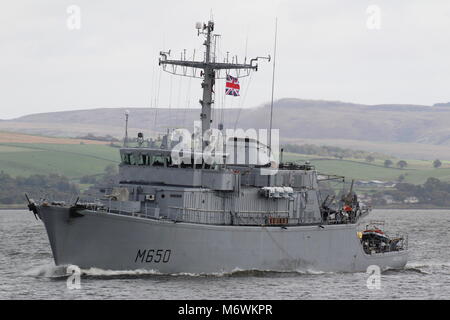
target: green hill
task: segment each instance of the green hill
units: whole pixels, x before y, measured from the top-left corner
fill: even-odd
[[[85,145],[63,144],[32,144],[4,143],[0,145],[0,170],[12,176],[28,176],[34,174],[46,174],[55,173],[66,176],[71,179],[77,179],[85,175],[93,175],[103,173],[106,166],[110,164],[117,164],[119,161],[119,150],[108,145]]]
[[[280,129],[280,138],[282,143],[311,143],[317,145],[348,147],[390,154],[398,157],[427,159],[432,161],[435,156],[441,159],[450,159],[450,129],[448,125],[450,118],[450,107],[439,104],[434,106],[412,105],[367,105],[335,101],[308,100],[285,98],[274,102],[273,128]],[[124,133],[124,114],[126,109],[130,111],[128,132],[130,137],[135,137],[138,132],[143,132],[146,137],[165,133],[168,127],[186,127],[192,130],[193,122],[198,120],[200,109],[162,108],[99,108],[93,109],[33,114],[14,119],[0,121],[0,130],[57,137],[77,137],[91,134],[104,136],[110,135],[122,140]],[[269,123],[270,103],[254,108],[231,108],[223,110],[224,128],[267,128]],[[217,127],[222,111],[217,108],[213,110],[213,127]]]
[[[416,184],[422,184],[430,177],[434,177],[444,181],[450,181],[450,162],[446,160],[441,168],[433,168],[431,161],[415,160],[404,159],[408,162],[408,167],[403,169],[395,167],[386,168],[383,164],[384,160],[376,160],[372,164],[360,159],[348,159],[320,158],[316,156],[304,155],[289,153],[285,153],[284,157],[285,161],[296,161],[294,162],[310,161],[320,173],[341,175],[350,178],[348,179],[366,180],[396,181],[400,175],[404,175],[405,182]],[[400,159],[393,160],[394,163]]]
[[[120,161],[118,149],[107,145],[80,144],[14,143],[0,143],[0,170],[14,177],[21,176],[28,176],[34,174],[45,174],[55,173],[66,176],[73,181],[87,175],[103,174],[105,167],[111,164],[116,165]],[[336,174],[359,180],[371,180],[396,181],[400,175],[404,175],[406,183],[423,184],[428,177],[435,177],[443,181],[450,181],[450,162],[444,160],[441,168],[436,169],[432,167],[431,161],[405,159],[408,163],[408,168],[400,169],[395,167],[387,168],[383,166],[384,159],[378,159],[371,163],[365,161],[361,159],[340,159],[290,153],[284,153],[284,161],[304,161],[309,160],[321,173]],[[400,159],[393,159],[394,164]]]

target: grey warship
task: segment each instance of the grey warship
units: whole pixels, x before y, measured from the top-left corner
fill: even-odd
[[[107,270],[133,270],[142,269],[171,274],[177,273],[211,274],[233,272],[239,270],[349,272],[365,272],[369,266],[376,265],[383,269],[404,267],[407,261],[406,237],[389,237],[376,225],[361,229],[361,219],[370,213],[370,208],[361,205],[352,190],[338,201],[331,197],[324,197],[319,190],[319,180],[323,178],[309,162],[301,164],[278,161],[270,141],[266,143],[250,137],[224,136],[220,143],[226,147],[224,151],[217,151],[214,156],[224,161],[207,162],[203,157],[210,144],[204,137],[212,130],[211,110],[213,103],[215,81],[234,70],[239,77],[239,72],[257,71],[259,57],[242,63],[225,61],[217,62],[213,52],[214,22],[197,23],[198,35],[205,37],[204,45],[206,49],[202,60],[169,60],[170,52],[161,52],[159,63],[166,71],[202,77],[200,148],[185,153],[181,162],[168,134],[161,148],[145,147],[141,133],[136,146],[128,145],[126,138],[120,151],[119,180],[102,190],[104,194],[95,201],[77,200],[75,204],[42,200],[38,202],[29,199],[29,208],[44,223],[56,265],[76,265],[83,269],[95,267]],[[186,72],[187,68],[199,70],[199,74]],[[256,153],[256,161],[250,161],[252,153]]]

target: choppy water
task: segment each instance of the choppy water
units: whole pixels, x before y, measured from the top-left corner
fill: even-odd
[[[406,232],[409,234],[410,259],[405,269],[398,271],[387,271],[381,274],[381,289],[368,290],[366,283],[368,275],[364,273],[299,273],[259,272],[255,271],[216,275],[163,275],[148,271],[109,271],[94,269],[84,270],[81,279],[81,290],[67,290],[65,268],[54,266],[50,248],[43,224],[35,220],[30,212],[18,210],[14,211],[0,211],[0,299],[450,299],[450,210],[374,210],[369,219],[386,220],[386,230]]]

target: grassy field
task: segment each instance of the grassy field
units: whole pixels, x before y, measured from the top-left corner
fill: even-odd
[[[416,184],[421,184],[426,181],[428,177],[434,177],[446,181],[450,181],[450,163],[444,160],[441,168],[433,168],[432,161],[415,160],[405,159],[408,164],[407,168],[401,169],[395,167],[387,168],[383,166],[384,160],[377,160],[371,163],[366,162],[362,159],[345,159],[341,160],[332,158],[319,158],[316,156],[295,154],[291,153],[285,153],[284,156],[285,161],[293,161],[300,162],[308,160],[322,173],[341,175],[358,180],[371,180],[394,181],[401,175],[405,176],[405,182]],[[394,164],[399,160],[393,160]]]
[[[2,137],[3,133],[0,132],[0,170],[13,176],[28,176],[34,174],[44,174],[57,173],[68,177],[72,180],[76,180],[85,175],[91,175],[102,174],[106,166],[111,164],[116,165],[119,161],[119,150],[106,144],[100,144],[95,141],[83,141],[75,139],[63,139],[34,136],[20,135],[15,137],[11,135]],[[408,163],[408,168],[400,169],[395,167],[387,168],[383,166],[384,159],[378,159],[370,164],[362,159],[339,159],[289,153],[284,153],[284,161],[293,161],[300,162],[308,160],[322,173],[341,175],[358,180],[372,180],[395,181],[401,175],[405,175],[405,182],[421,184],[429,177],[435,177],[445,181],[450,181],[450,161],[443,161],[442,168],[434,169],[431,161],[405,159]],[[392,159],[395,164],[400,159]],[[26,144],[22,141],[31,141]]]
[[[71,150],[67,150],[68,145],[48,145],[40,144],[28,149],[30,151],[8,152],[0,151],[0,170],[13,176],[28,176],[34,174],[46,174],[55,173],[67,176],[72,179],[76,179],[86,175],[102,174],[106,166],[110,164],[117,164],[119,160],[118,149],[103,145],[95,146],[86,145],[82,146],[77,146]]]
[[[0,131],[0,144],[7,143],[30,143],[59,144],[89,144],[102,145],[107,144],[107,142],[91,140],[82,139],[66,138],[59,138],[37,135],[31,135],[27,134],[10,132]]]
[[[12,176],[28,176],[34,174],[45,174],[55,173],[67,176],[72,180],[77,179],[85,175],[93,175],[103,173],[106,166],[110,164],[117,164],[119,161],[119,150],[104,144],[68,144],[46,143],[0,143],[0,170]]]
[[[0,169],[13,176],[26,176],[38,173],[42,174],[57,173],[73,179],[77,179],[85,175],[93,175],[103,173],[105,167],[110,164],[117,164],[119,160],[118,149],[105,145],[49,144],[34,144],[16,143],[14,144],[0,144]],[[430,161],[408,160],[408,168],[400,169],[395,167],[387,168],[383,166],[383,160],[378,160],[372,163],[368,163],[361,159],[349,159],[319,158],[315,156],[285,153],[284,160],[300,162],[308,160],[322,173],[341,175],[359,180],[373,180],[394,181],[401,175],[405,175],[405,181],[416,184],[421,184],[429,177],[435,177],[445,181],[450,181],[450,163],[444,162],[442,167],[437,169],[433,168]]]

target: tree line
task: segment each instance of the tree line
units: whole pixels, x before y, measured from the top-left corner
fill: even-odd
[[[36,200],[43,197],[49,200],[63,200],[67,201],[78,195],[80,191],[77,185],[70,182],[68,178],[57,174],[43,175],[36,174],[28,177],[13,177],[1,171],[0,174],[0,204],[25,204],[26,202],[24,194],[27,193],[30,198],[34,198]]]
[[[43,198],[49,201],[67,201],[74,200],[79,196],[84,197],[80,189],[78,184],[71,182],[67,177],[56,174],[42,175],[37,174],[26,177],[13,177],[3,171],[0,171],[0,204],[6,205],[17,204],[26,204],[25,192],[31,198],[35,200]],[[86,176],[81,177],[79,181],[83,184],[91,184],[95,188],[106,185],[114,181],[117,177],[117,167],[113,165],[109,165],[105,167],[104,173],[98,175]]]
[[[395,189],[391,190],[386,190],[378,192],[372,195],[372,201],[373,205],[382,205],[386,204],[385,196],[388,195],[392,197],[396,201],[403,202],[406,198],[415,197],[421,204],[429,204],[435,206],[442,206],[440,207],[450,206],[450,183],[442,181],[436,178],[429,177],[423,185],[416,185],[402,182],[396,184]]]
[[[369,158],[367,159],[383,158],[387,156],[380,153],[349,149],[332,146],[321,146],[309,144],[304,144],[300,145],[294,144],[286,144],[282,146],[282,147],[285,152],[297,153],[301,154],[322,156],[339,158],[340,159],[347,158],[364,159]]]
[[[408,162],[405,160],[398,160],[386,159],[390,156],[381,153],[350,149],[331,146],[321,146],[309,144],[303,144],[299,145],[295,144],[286,144],[282,146],[284,152],[288,152],[309,155],[314,155],[326,157],[332,157],[340,159],[348,158],[359,159],[363,159],[367,162],[371,163],[378,159],[385,159],[383,164],[386,168],[394,167],[394,165],[399,168],[403,169],[408,167]],[[439,159],[435,159],[432,163],[433,168],[439,168],[443,165]]]

